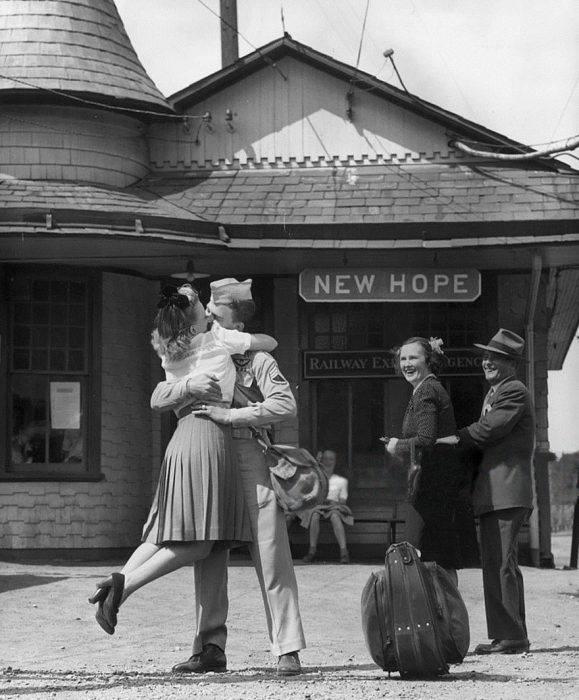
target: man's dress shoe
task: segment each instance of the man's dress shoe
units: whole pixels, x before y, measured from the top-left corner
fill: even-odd
[[[293,676],[301,674],[302,671],[298,651],[287,653],[278,657],[277,674],[279,676]]]
[[[519,654],[529,651],[530,645],[529,641],[526,639],[511,640],[507,639],[503,640],[493,640],[493,642],[489,644],[478,644],[474,653],[478,655],[495,654]]]
[[[219,673],[227,670],[226,654],[218,646],[211,644],[207,644],[201,653],[191,656],[187,661],[175,665],[171,670],[175,673],[196,673],[201,674],[211,672]]]

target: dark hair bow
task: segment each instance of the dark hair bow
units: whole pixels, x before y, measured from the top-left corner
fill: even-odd
[[[184,310],[189,306],[190,302],[187,296],[179,293],[177,288],[171,285],[167,285],[163,289],[161,293],[157,308],[163,308],[167,306],[172,306]]]

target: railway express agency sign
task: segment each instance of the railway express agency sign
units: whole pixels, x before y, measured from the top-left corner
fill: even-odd
[[[307,302],[471,302],[478,298],[481,292],[481,276],[478,270],[470,268],[429,269],[401,268],[360,268],[356,269],[344,268],[334,269],[306,269],[301,272],[299,278],[299,294]]]

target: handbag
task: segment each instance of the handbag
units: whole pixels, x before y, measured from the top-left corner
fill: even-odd
[[[313,508],[323,503],[327,498],[329,482],[328,477],[320,463],[306,449],[289,445],[273,444],[265,438],[254,428],[250,426],[250,431],[261,447],[270,473],[272,485],[278,503],[285,512],[297,512]]]
[[[410,464],[407,479],[407,501],[411,504],[415,503],[418,492],[420,481],[421,472],[422,468],[420,462],[416,457],[416,448],[415,444],[412,440],[410,443]]]

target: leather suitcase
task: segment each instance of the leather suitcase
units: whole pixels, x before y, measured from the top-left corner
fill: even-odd
[[[438,676],[449,672],[449,664],[461,663],[468,650],[470,640],[468,614],[458,589],[445,571],[434,562],[422,563],[414,547],[407,542],[391,545],[386,554],[384,570],[372,573],[362,593],[362,623],[367,647],[375,663],[388,672],[398,671],[403,676]]]

